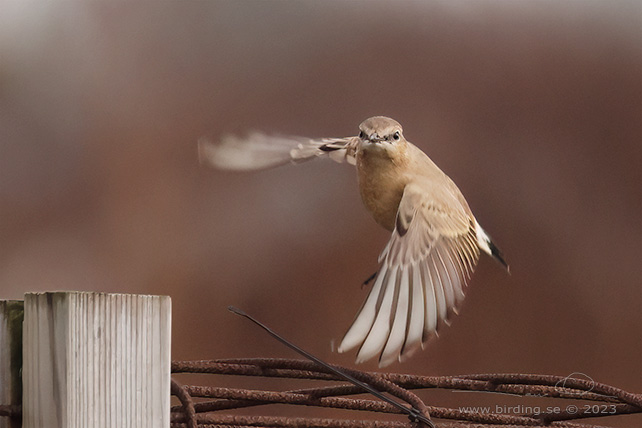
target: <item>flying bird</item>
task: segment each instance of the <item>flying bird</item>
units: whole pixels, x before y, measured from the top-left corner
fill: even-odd
[[[362,201],[377,223],[393,233],[379,257],[380,269],[369,279],[373,281],[367,297],[337,351],[345,352],[358,347],[357,364],[378,356],[380,367],[406,359],[425,344],[444,325],[448,325],[464,299],[467,284],[482,252],[496,258],[508,271],[508,266],[502,254],[476,220],[461,192],[452,180],[422,151],[405,138],[400,123],[390,118],[376,115],[360,123],[358,135],[353,137],[314,139],[276,136],[254,133],[245,138],[230,136],[215,142],[203,137],[198,143],[200,161],[219,169],[248,171],[270,168],[290,163],[301,163],[321,156],[356,166],[359,189]]]

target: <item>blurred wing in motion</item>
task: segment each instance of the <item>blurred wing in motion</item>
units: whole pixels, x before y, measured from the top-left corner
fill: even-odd
[[[269,136],[261,133],[254,133],[245,138],[241,138],[234,136],[228,136],[216,142],[204,137],[198,140],[198,152],[200,162],[219,169],[245,171],[267,169],[290,163],[299,163],[326,155],[338,162],[346,161],[351,164],[355,164],[354,152],[356,145],[355,137],[321,139],[315,140],[298,137]]]
[[[355,320],[340,345],[339,352],[344,352],[360,345],[356,363],[364,362],[378,355],[381,367],[407,358],[433,335],[442,324],[447,323],[464,298],[464,289],[479,257],[475,231],[475,221],[465,208],[445,210],[443,206],[425,196],[428,192],[419,185],[409,184],[405,189],[398,209],[396,225],[390,240],[380,256],[381,267],[375,279],[371,290]]]

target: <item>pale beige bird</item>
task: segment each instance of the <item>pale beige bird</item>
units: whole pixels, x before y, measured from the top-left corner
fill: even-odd
[[[268,168],[288,163],[298,163],[326,155],[338,162],[346,161],[356,167],[360,193],[364,204],[379,224],[393,233],[379,258],[380,268],[374,276],[370,292],[339,347],[339,353],[358,347],[357,363],[379,356],[379,366],[404,360],[419,348],[458,312],[469,279],[479,258],[480,250],[492,256],[508,268],[500,252],[476,220],[461,192],[450,178],[437,167],[425,153],[405,139],[401,125],[390,117],[376,116],[361,122],[359,135],[354,137],[322,139],[310,139],[295,137],[276,137],[255,133],[246,138],[227,137],[219,142],[199,139],[199,157],[202,162],[220,169],[237,170],[252,170]]]

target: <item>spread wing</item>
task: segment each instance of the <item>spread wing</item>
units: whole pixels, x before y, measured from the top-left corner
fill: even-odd
[[[448,324],[452,313],[457,313],[457,309],[464,297],[464,290],[479,257],[475,231],[475,221],[469,211],[460,204],[455,196],[449,193],[442,196],[442,204],[425,196],[428,192],[418,185],[410,184],[405,188],[398,210],[395,229],[389,242],[379,257],[381,266],[370,292],[355,320],[340,345],[339,352],[344,352],[360,345],[357,362],[362,362],[379,355],[379,365],[384,366],[408,356],[417,349],[444,324]]]
[[[219,169],[245,171],[271,168],[289,163],[299,163],[322,156],[328,156],[338,162],[346,161],[351,164],[355,164],[354,154],[356,142],[354,137],[348,138],[309,139],[298,137],[270,136],[259,133],[254,133],[244,138],[229,136],[225,137],[219,141],[215,141],[203,136],[198,142],[199,161]]]

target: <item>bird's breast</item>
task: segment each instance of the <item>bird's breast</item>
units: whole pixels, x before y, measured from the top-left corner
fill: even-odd
[[[369,155],[368,152],[361,152],[358,158],[357,169],[360,193],[364,204],[379,225],[391,231],[394,229],[398,207],[407,181],[399,166],[389,159]]]

